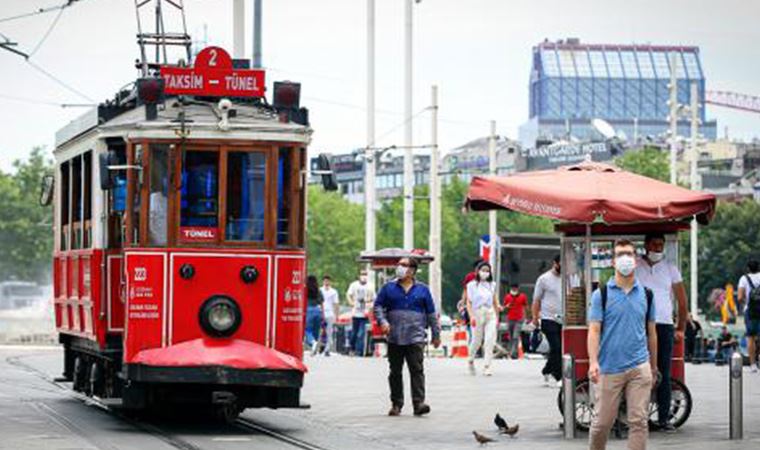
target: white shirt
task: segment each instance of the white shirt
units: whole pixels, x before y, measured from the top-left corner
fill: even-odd
[[[635,275],[639,282],[645,287],[649,288],[653,292],[655,313],[655,322],[659,324],[674,324],[673,316],[674,310],[674,302],[673,285],[682,282],[682,278],[680,272],[676,266],[667,260],[663,260],[653,265],[649,264],[646,259],[639,257],[636,263]]]
[[[323,301],[324,314],[325,318],[335,318],[335,305],[339,305],[339,295],[336,289],[329,287],[330,288],[321,287],[320,289],[322,293],[324,302]]]
[[[561,277],[555,273],[553,269],[550,270],[542,274],[537,280],[534,290],[533,301],[540,300],[540,318],[543,320],[551,320],[557,322],[562,322],[563,308],[561,296]]]
[[[346,295],[352,297],[355,303],[353,309],[353,317],[366,317],[366,313],[368,308],[374,300],[375,295],[373,290],[370,288],[368,283],[363,284],[357,280],[350,284]]]
[[[493,307],[493,300],[495,292],[495,283],[492,282],[472,280],[466,285],[467,295],[471,303],[473,311],[483,307],[489,308]]]
[[[746,275],[742,275],[739,280],[737,290],[744,289],[744,303],[743,312],[747,313],[746,310],[748,303],[750,294],[752,289],[748,281],[748,276],[750,277],[753,284],[755,288],[760,288],[760,272],[752,274]]]

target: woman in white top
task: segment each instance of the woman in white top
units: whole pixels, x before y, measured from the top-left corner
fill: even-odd
[[[476,278],[468,283],[465,290],[466,304],[470,319],[470,324],[472,328],[472,337],[470,341],[468,367],[471,374],[475,374],[474,358],[478,349],[483,345],[484,364],[483,375],[488,376],[492,375],[491,365],[496,337],[498,320],[498,313],[501,309],[496,293],[496,285],[493,281],[491,265],[487,262],[483,262],[476,267]]]

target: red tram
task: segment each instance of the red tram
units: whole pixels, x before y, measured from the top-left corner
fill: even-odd
[[[201,80],[197,96],[172,95],[167,75],[162,78],[139,79],[133,90],[123,91],[59,131],[56,137],[54,191],[55,218],[54,295],[56,326],[65,351],[64,376],[77,391],[104,398],[120,397],[125,407],[141,408],[159,404],[191,402],[213,404],[223,417],[234,417],[246,407],[299,407],[305,368],[302,359],[305,266],[305,166],[311,133],[307,110],[298,106],[300,87],[297,83],[276,83],[272,107],[261,98],[237,97],[218,99],[201,89],[213,80]],[[197,58],[233,70],[230,58],[220,47],[203,50]]]

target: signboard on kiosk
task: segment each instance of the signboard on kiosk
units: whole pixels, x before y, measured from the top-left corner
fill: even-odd
[[[234,69],[231,56],[223,49],[219,47],[207,47],[200,52],[195,59],[195,65],[190,67],[162,66],[159,72],[165,83],[165,93],[169,94],[217,97],[264,97],[265,71],[258,69]]]

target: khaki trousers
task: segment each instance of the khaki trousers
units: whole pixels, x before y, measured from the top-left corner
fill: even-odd
[[[618,414],[620,402],[624,394],[627,406],[627,418],[629,429],[627,446],[628,450],[645,450],[648,436],[648,417],[652,383],[651,365],[647,362],[622,373],[609,375],[601,375],[599,383],[594,388],[596,403],[596,415],[592,423],[589,441],[590,450],[600,450],[605,449],[610,431]]]
[[[469,361],[473,363],[476,353],[483,346],[484,365],[487,369],[491,365],[496,338],[497,326],[497,317],[493,307],[481,307],[473,312],[475,317],[476,324],[472,331],[472,336],[469,348]]]

